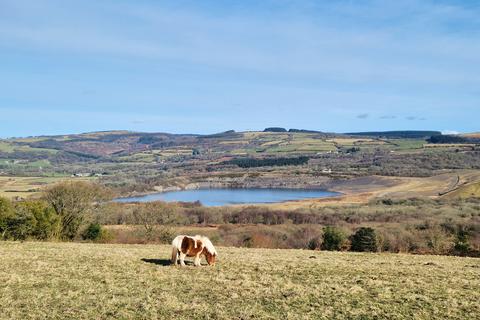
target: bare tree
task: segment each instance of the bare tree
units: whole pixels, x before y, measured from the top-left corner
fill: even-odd
[[[109,190],[95,183],[81,182],[73,182],[69,181],[60,183],[46,190],[43,195],[44,199],[50,203],[56,212],[61,218],[61,237],[65,239],[73,239],[77,234],[80,227],[87,217],[94,209],[98,205],[103,201],[111,198],[111,194]]]

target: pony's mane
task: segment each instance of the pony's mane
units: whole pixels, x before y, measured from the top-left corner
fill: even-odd
[[[218,256],[217,252],[215,248],[209,238],[200,235],[196,235],[194,238],[202,241],[202,242],[205,246],[205,247],[210,254]]]

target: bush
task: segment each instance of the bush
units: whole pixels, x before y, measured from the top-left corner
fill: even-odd
[[[44,201],[39,200],[25,201],[15,204],[16,215],[19,216],[28,217],[31,227],[28,236],[40,240],[46,240],[59,238],[60,232],[60,217],[55,212],[53,208]]]
[[[11,203],[8,199],[0,197],[0,239],[5,239],[8,231],[8,221],[14,216],[14,212],[13,207]]]
[[[377,252],[377,239],[376,234],[374,229],[367,227],[362,227],[356,231],[354,235],[352,235],[351,240],[351,250],[359,252]]]
[[[310,239],[310,240],[307,245],[307,248],[311,250],[316,250],[321,248],[322,246],[322,239],[318,237],[317,237]]]
[[[83,239],[98,242],[105,242],[111,240],[112,236],[112,234],[107,230],[103,228],[100,224],[96,223],[91,223],[83,233],[82,236]]]
[[[156,233],[157,234],[157,238],[160,243],[166,244],[170,244],[174,238],[175,238],[176,234],[175,230],[169,227],[161,226],[163,227],[159,227]]]
[[[341,250],[346,241],[346,237],[345,233],[341,230],[337,228],[329,226],[328,226],[323,229],[323,242],[321,246],[321,250],[336,251]]]
[[[41,240],[46,240],[58,237],[59,225],[59,218],[48,204],[43,201],[27,201],[19,202],[14,205],[4,199],[0,201],[0,230],[2,239],[23,240],[30,238]]]
[[[85,240],[98,240],[101,236],[102,228],[100,224],[96,223],[91,223],[84,232],[83,231],[82,238]]]
[[[4,235],[4,239],[23,240],[28,238],[34,228],[35,224],[35,220],[32,214],[28,212],[22,212],[18,213],[11,217],[6,220],[7,225],[7,229]]]

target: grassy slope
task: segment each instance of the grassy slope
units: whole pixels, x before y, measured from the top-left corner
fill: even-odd
[[[457,198],[458,198],[480,197],[480,182],[476,182],[474,183],[473,183],[462,186],[456,190],[446,195],[446,198],[452,198],[450,199]]]
[[[146,318],[151,319],[190,318],[205,319],[210,318],[233,319],[265,318],[366,319],[376,318],[380,319],[474,319],[480,313],[480,260],[454,257],[337,253],[285,250],[219,248],[220,260],[216,267],[177,268],[166,265],[170,247],[147,245],[106,245],[63,243],[21,243],[1,242],[0,247],[0,317],[4,319],[53,318]]]

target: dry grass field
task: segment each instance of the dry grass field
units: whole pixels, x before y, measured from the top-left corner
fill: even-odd
[[[62,178],[52,177],[12,177],[0,176],[0,196],[9,198],[16,197],[20,197],[24,198],[29,197],[36,194],[43,188],[48,185],[58,182],[62,180]]]
[[[166,246],[144,245],[108,245],[69,243],[1,242],[0,247],[0,319],[9,319],[196,319],[478,319],[480,312],[480,260],[468,258],[390,254],[361,254],[320,252],[316,251],[218,248],[220,258],[216,266],[196,268],[190,266],[183,268],[170,266],[168,260],[170,248]]]
[[[46,187],[65,180],[71,178],[61,177],[22,177],[4,176],[0,176],[0,197],[13,198],[15,197],[26,198],[38,196],[41,191]],[[86,177],[82,177],[80,178],[73,178],[77,181],[85,181],[94,180],[94,178]]]

